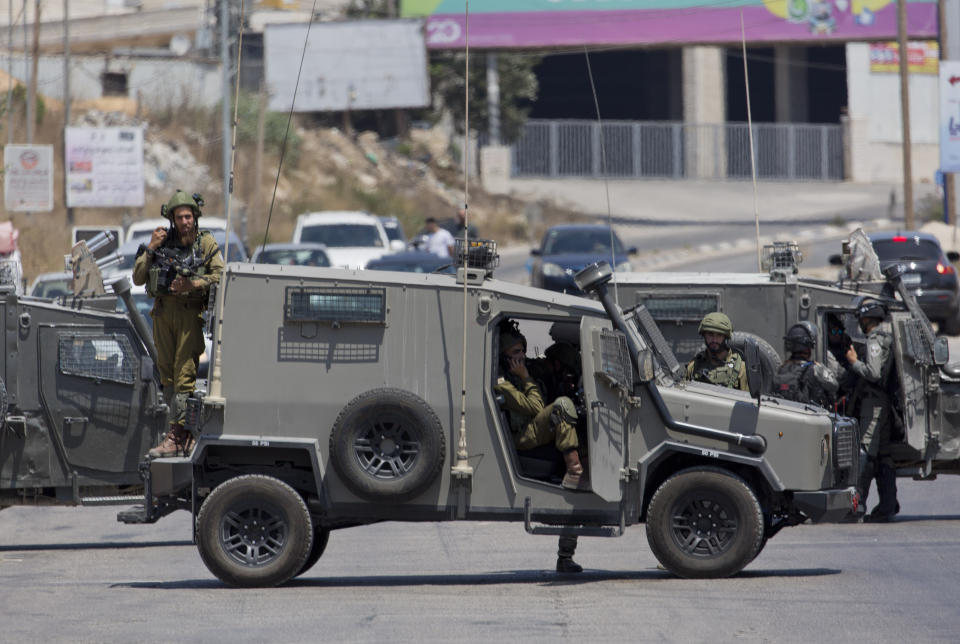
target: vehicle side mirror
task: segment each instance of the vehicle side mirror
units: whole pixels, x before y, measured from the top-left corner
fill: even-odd
[[[532,248],[530,252],[530,255],[535,256],[540,256],[541,254],[541,249],[537,248]]]
[[[630,255],[634,255],[638,254],[639,250],[637,246],[632,246],[627,249],[627,254]]]
[[[949,357],[949,347],[948,338],[941,336],[936,338],[933,346],[934,362],[936,365],[941,366],[947,364]]]
[[[641,382],[648,382],[654,379],[655,372],[653,354],[650,349],[645,349],[639,353],[637,366],[639,378]]]
[[[829,256],[828,261],[830,265],[837,266],[842,266],[843,262],[842,255],[838,254],[834,254]]]
[[[758,400],[763,392],[763,378],[761,358],[759,345],[751,338],[744,338],[743,354],[746,365],[748,385],[751,397]]]
[[[954,250],[946,251],[946,258],[951,262],[956,262],[960,261],[960,253]]]
[[[390,240],[390,250],[400,252],[406,250],[406,245],[404,241],[398,239]]]

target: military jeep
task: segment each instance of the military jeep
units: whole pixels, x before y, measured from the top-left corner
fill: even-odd
[[[121,522],[152,522],[179,508],[194,513],[194,537],[202,559],[216,577],[234,586],[272,586],[306,572],[320,559],[332,530],[384,521],[496,520],[522,522],[530,534],[619,537],[628,526],[645,521],[650,548],[666,569],[686,577],[724,577],[742,570],[780,529],[806,521],[838,521],[855,510],[858,466],[855,422],[837,415],[798,404],[772,404],[749,393],[680,380],[680,366],[645,307],[619,308],[608,290],[609,265],[593,265],[578,273],[578,282],[596,301],[494,280],[495,244],[473,240],[455,276],[289,266],[228,264],[214,324],[213,378],[208,394],[191,398],[187,421],[198,442],[189,457],[155,459],[144,466],[145,504],[119,513]],[[581,419],[589,490],[563,489],[549,454],[518,452],[494,388],[498,375],[498,325],[506,319],[517,323],[536,353],[554,338],[576,344],[582,366]]]
[[[938,473],[960,474],[960,365],[948,364],[947,338],[936,336],[935,330],[917,303],[901,272],[895,267],[885,275],[879,271],[879,262],[867,237],[858,230],[843,244],[842,270],[837,280],[813,278],[798,273],[800,258],[795,243],[781,242],[765,248],[766,273],[617,273],[617,287],[621,304],[626,307],[642,304],[648,310],[679,360],[688,361],[704,344],[696,329],[704,313],[723,310],[734,324],[734,347],[741,347],[748,341],[760,345],[760,368],[765,374],[765,386],[769,384],[769,373],[779,365],[784,335],[793,324],[807,319],[819,330],[815,360],[828,362],[828,325],[839,323],[854,345],[866,341],[856,322],[855,310],[864,297],[878,298],[886,304],[892,321],[896,372],[895,410],[903,419],[903,429],[893,448],[898,476],[919,479],[935,478]]]

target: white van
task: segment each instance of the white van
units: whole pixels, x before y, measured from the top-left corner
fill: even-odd
[[[358,211],[325,211],[302,214],[298,216],[292,241],[295,243],[312,242],[324,244],[332,266],[342,268],[363,269],[369,261],[379,258],[390,251],[389,239],[379,218],[366,212]]]

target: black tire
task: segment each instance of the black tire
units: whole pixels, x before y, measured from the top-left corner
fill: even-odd
[[[403,501],[422,493],[436,480],[445,459],[445,442],[440,421],[427,403],[413,393],[395,388],[383,388],[365,392],[351,401],[340,413],[334,424],[330,439],[330,457],[336,471],[349,489],[359,496],[369,500]]]
[[[943,320],[938,323],[938,331],[942,334],[953,336],[960,335],[960,313],[958,313],[952,317]]]
[[[757,335],[747,332],[735,331],[729,343],[731,347],[743,354],[746,343],[751,340],[756,344],[759,350],[762,381],[762,393],[769,393],[772,389],[774,376],[783,362],[776,349],[765,340]]]
[[[649,504],[646,522],[647,539],[653,553],[666,569],[684,578],[721,578],[736,574],[754,559],[762,546],[764,534],[764,521],[760,505],[754,493],[743,479],[727,471],[717,468],[692,468],[673,475],[658,488]]]
[[[295,576],[299,576],[304,574],[316,564],[324,552],[329,539],[330,530],[318,526],[314,526],[313,538],[312,545],[306,560],[300,570]]]
[[[200,556],[210,571],[226,584],[239,587],[272,587],[286,582],[300,572],[314,543],[313,526],[308,509],[301,496],[287,484],[275,478],[259,475],[245,475],[228,480],[214,489],[203,503],[197,516],[197,543]]]

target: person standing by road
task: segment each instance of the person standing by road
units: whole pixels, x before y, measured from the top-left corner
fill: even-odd
[[[428,235],[426,243],[426,250],[440,257],[449,258],[453,256],[454,239],[450,232],[440,227],[434,217],[428,217],[425,222],[425,229]]]
[[[839,384],[834,374],[824,365],[811,359],[816,347],[816,329],[810,321],[801,321],[790,328],[784,338],[786,351],[788,356],[773,377],[773,395],[796,401],[816,404],[829,409],[835,403]]]
[[[219,248],[211,233],[199,230],[198,223],[203,202],[199,194],[190,195],[179,189],[161,209],[161,214],[172,222],[169,229],[159,227],[154,230],[149,243],[139,248],[133,271],[133,283],[146,286],[146,291],[155,299],[151,315],[153,319],[153,335],[164,398],[168,408],[169,429],[160,444],[149,450],[148,457],[155,458],[190,454],[195,439],[184,427],[187,397],[194,391],[199,357],[204,352],[203,313],[207,305],[210,287],[219,282],[224,264]]]
[[[448,230],[455,239],[464,239],[464,234],[468,240],[476,239],[479,237],[477,227],[473,224],[467,224],[466,209],[462,207],[458,209],[455,220]]]
[[[702,319],[697,331],[704,338],[705,347],[687,364],[685,379],[749,391],[745,361],[739,352],[729,346],[728,341],[732,338],[733,328],[732,323],[726,314],[719,312],[710,312]]]
[[[879,498],[878,504],[863,520],[869,522],[891,522],[900,509],[897,499],[896,472],[890,448],[895,412],[892,405],[890,380],[893,376],[892,331],[885,306],[878,300],[867,298],[858,305],[857,316],[861,331],[867,336],[862,355],[851,345],[845,353],[846,368],[856,379],[852,398],[861,433],[861,446],[868,456],[862,465],[858,486],[861,506],[865,509],[871,480],[875,479]]]

